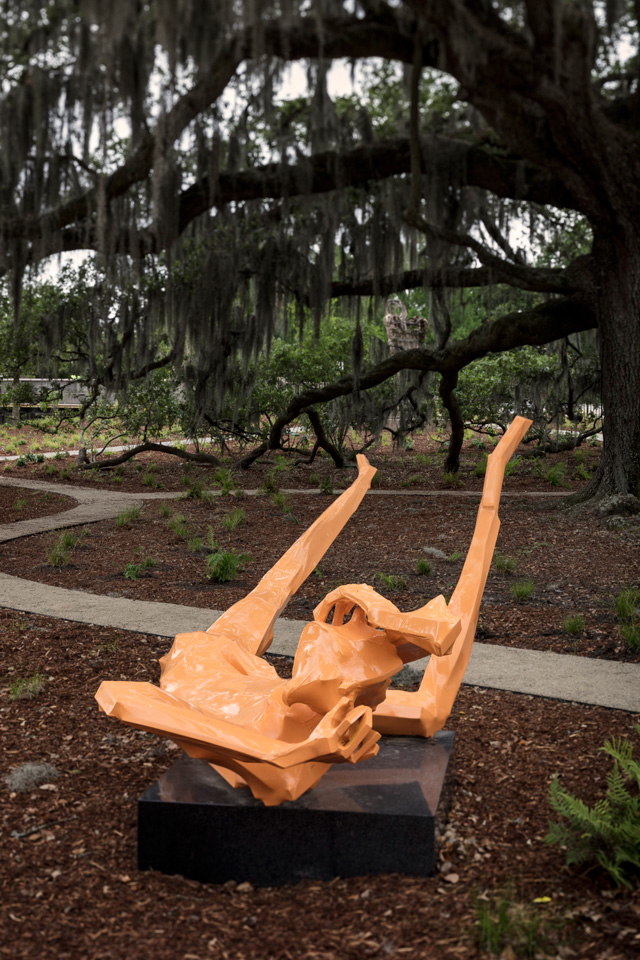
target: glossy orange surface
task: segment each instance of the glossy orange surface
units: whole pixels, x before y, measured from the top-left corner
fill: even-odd
[[[282,681],[261,656],[271,643],[274,623],[293,594],[316,566],[363,498],[376,471],[359,455],[357,480],[306,531],[245,598],[228,609],[208,630],[178,635],[169,653],[161,659],[160,688],[148,683],[104,681],[95,697],[105,713],[133,726],[173,739],[191,756],[206,759],[234,786],[248,785],[255,796],[270,805],[294,799],[316,784],[332,762],[359,762],[377,753],[380,733],[431,735],[441,727],[449,714],[469,658],[481,598],[499,526],[497,513],[505,465],[531,422],[517,417],[488,460],[483,494],[472,544],[458,585],[449,605],[439,596],[417,611],[404,613],[366,584],[344,585],[331,592],[314,610],[314,620],[303,628],[290,681]],[[427,654],[432,654],[419,693],[388,691],[389,682],[404,664]]]

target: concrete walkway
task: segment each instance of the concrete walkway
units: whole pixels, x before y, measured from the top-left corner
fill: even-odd
[[[640,713],[640,665],[484,644],[475,642],[465,678],[466,684],[505,690]],[[116,598],[46,585],[0,573],[0,607],[85,623],[170,637],[178,633],[207,628],[221,615],[219,611],[163,603]],[[50,517],[0,525],[0,542],[51,530],[113,518],[125,507],[144,500],[177,498],[181,494],[164,492],[135,494],[56,485],[39,481],[0,478],[0,484],[63,493],[79,502],[77,507]],[[277,622],[270,652],[293,657],[304,621],[281,619]],[[404,677],[408,680],[421,675],[427,662],[426,658],[404,668]],[[443,495],[443,491],[402,491],[400,495]],[[367,495],[392,495],[393,491],[370,491]],[[291,490],[292,494],[318,492]]]

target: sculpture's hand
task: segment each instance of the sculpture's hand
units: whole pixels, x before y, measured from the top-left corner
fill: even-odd
[[[306,743],[312,752],[309,759],[333,761],[345,760],[352,763],[358,762],[366,757],[375,756],[379,749],[376,743],[381,735],[372,729],[372,710],[366,706],[352,707],[350,699],[344,697],[320,721]]]

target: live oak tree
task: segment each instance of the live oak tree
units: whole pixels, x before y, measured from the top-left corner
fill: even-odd
[[[452,420],[451,464],[455,462],[463,424],[454,394],[459,370],[482,356],[525,345],[547,344],[597,327],[605,414],[603,456],[588,493],[640,492],[640,186],[638,55],[640,4],[577,0],[489,0],[250,2],[223,0],[215,3],[70,0],[55,2],[3,3],[0,59],[0,267],[11,279],[17,320],[24,274],[60,251],[96,252],[105,280],[123,291],[116,309],[101,310],[98,293],[86,304],[89,347],[108,344],[97,378],[118,383],[141,375],[152,364],[189,362],[200,404],[214,412],[232,385],[245,384],[251,358],[269,345],[278,316],[291,316],[294,304],[306,306],[319,324],[331,297],[362,299],[420,286],[429,291],[436,338],[433,344],[363,364],[360,313],[354,308],[353,374],[297,395],[273,422],[269,439],[246,460],[280,444],[284,427],[303,412],[339,396],[356,398],[403,370],[413,386],[428,372],[440,374],[440,394]],[[327,94],[327,70],[335,57],[365,63],[375,57],[376,70],[403,69],[407,83],[406,103],[386,104],[387,126],[363,102],[334,103]],[[590,228],[590,246],[562,265],[532,264],[523,250],[514,249],[506,222],[513,217],[562,226],[564,216],[575,217]],[[451,337],[448,291],[499,283],[541,295],[532,306],[488,320],[459,340]],[[275,98],[283,67],[294,60],[308,65],[310,96],[286,105]]]

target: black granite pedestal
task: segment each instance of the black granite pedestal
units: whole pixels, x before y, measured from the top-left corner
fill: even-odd
[[[205,761],[181,757],[138,801],[138,868],[154,869],[204,882],[249,881],[255,885],[282,885],[308,878],[326,880],[339,877],[398,872],[419,877],[433,874],[436,866],[436,826],[446,813],[452,782],[451,756],[455,734],[443,730],[430,740],[410,737],[382,737],[379,755],[360,764],[334,764],[315,788],[295,801],[267,808],[246,789],[232,789]]]

